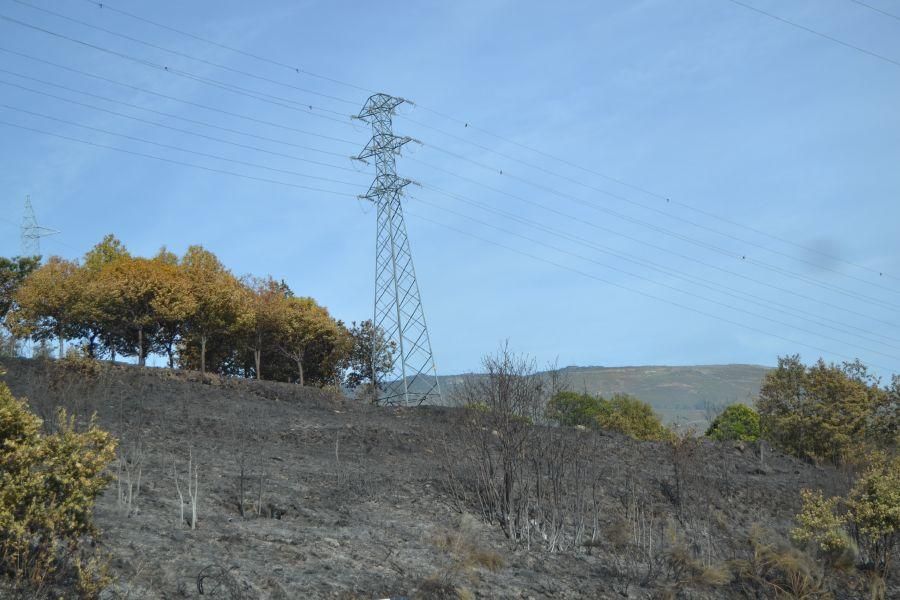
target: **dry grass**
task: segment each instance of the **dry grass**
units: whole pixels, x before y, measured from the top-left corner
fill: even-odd
[[[833,597],[824,580],[824,575],[821,569],[810,556],[786,543],[770,532],[755,525],[749,536],[750,555],[746,560],[733,561],[733,568],[738,582],[747,593],[760,593],[768,597],[802,600],[820,600],[829,599]]]
[[[439,571],[426,579],[423,585],[428,587],[429,593],[428,597],[469,599],[474,597],[471,591],[462,584],[477,581],[481,569],[493,572],[499,571],[505,564],[503,556],[499,553],[482,545],[479,540],[477,532],[480,525],[476,518],[468,514],[462,514],[457,528],[442,530],[433,535],[431,539],[432,545],[442,552],[444,565]],[[455,595],[447,596],[447,590],[452,590]]]

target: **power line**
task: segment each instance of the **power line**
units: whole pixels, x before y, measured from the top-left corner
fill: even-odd
[[[348,195],[340,192],[247,175],[166,158],[93,142],[4,121],[0,121],[0,124],[58,138],[141,157],[148,158],[177,165],[200,169],[206,171],[252,180],[347,197]],[[527,255],[534,258],[606,283],[630,291],[674,305],[696,313],[727,322],[798,345],[809,347],[828,354],[842,355],[812,345],[787,338],[689,306],[619,284],[543,258]],[[425,219],[437,224],[441,225],[429,219]],[[496,242],[489,242],[499,246]]]
[[[893,342],[900,343],[899,339],[820,316],[821,321],[809,318],[803,312],[788,305],[761,297],[751,293],[716,282],[712,283],[707,279],[686,273],[647,259],[636,258],[580,236],[553,228],[544,224],[474,200],[457,197],[457,200],[493,214],[505,217],[551,235],[574,242],[580,245],[640,266],[722,293],[739,300],[746,301],[768,309],[773,305],[778,312],[827,328],[864,339],[871,342],[900,350],[900,346],[895,345],[866,336],[874,336]],[[418,201],[428,204],[433,204],[419,198]],[[434,205],[443,210],[448,209]],[[861,333],[853,333],[851,329]]]
[[[625,270],[545,242],[538,239],[509,230],[476,218],[417,198],[418,201],[473,221],[481,225],[544,247],[575,258],[596,264],[610,270],[666,288],[679,293],[741,313],[786,327],[793,328],[801,332],[876,354],[895,360],[900,361],[899,357],[823,334],[799,327],[794,324],[783,321],[736,307],[727,303],[704,296]]]
[[[294,64],[290,64],[268,58],[226,45],[192,33],[165,25],[115,7],[106,2],[101,2],[94,0],[84,0],[101,9],[114,12],[153,26],[188,37],[201,42],[263,62],[288,69],[292,72],[316,78],[370,94],[377,93],[374,90],[313,72]]]
[[[82,124],[22,108],[0,103],[0,107],[31,115],[73,126],[95,131],[101,133],[152,145],[159,147],[213,159],[289,175],[326,182],[358,187],[359,183],[340,180],[272,167],[265,165],[225,157],[153,141],[142,138]]]
[[[169,73],[207,85],[284,108],[331,121],[347,125],[351,125],[348,114],[346,120],[333,117],[313,111],[321,111],[343,116],[342,113],[300,102],[290,99],[256,91],[217,80],[201,76],[182,70],[156,63],[121,52],[110,49],[37,26],[0,13],[0,19],[17,25],[77,44],[151,68]]]
[[[900,15],[895,14],[884,10],[859,0],[849,0],[852,2],[859,5],[897,20],[900,20]]]
[[[560,163],[665,201],[667,205],[676,205],[691,211],[779,242],[882,277],[900,281],[900,279],[873,268],[850,261],[823,251],[736,221],[649,190],[642,187],[573,162],[492,132],[471,123],[425,106],[406,100],[410,104],[421,108],[435,115],[507,143],[556,161]],[[90,4],[201,42],[297,73],[306,75],[368,93],[375,93],[374,90],[302,69],[296,65],[252,53],[179,29],[140,16],[114,7],[107,3],[94,0],[84,0]],[[538,168],[555,176],[567,179],[566,177],[513,157],[509,157],[464,138],[457,139],[524,164],[530,168]],[[666,212],[646,205],[643,207],[673,218],[677,218]],[[778,252],[760,245],[756,246],[771,252]]]
[[[724,317],[649,293],[613,281],[549,259],[482,237],[472,233],[434,220],[416,213],[407,211],[409,215],[413,217],[491,245],[499,247],[515,253],[577,274],[590,279],[686,310],[773,338],[795,345],[806,347],[827,355],[837,356],[847,360],[853,360],[857,358],[835,352],[813,345],[763,330],[747,324]],[[893,369],[880,365],[872,365],[887,372]]]
[[[562,216],[576,223],[586,225],[593,228],[646,246],[659,251],[744,280],[787,294],[832,308],[885,325],[896,328],[897,324],[836,304],[786,288],[777,285],[765,280],[761,280],[690,256],[673,251],[664,247],[621,232],[617,230],[576,216],[523,197],[520,200],[556,215]],[[424,189],[428,189],[445,196],[465,202],[472,201],[471,198],[451,192],[426,184],[421,184]]]
[[[522,164],[530,168],[552,175],[613,198],[665,216],[672,219],[750,246],[863,283],[894,294],[900,294],[898,290],[827,267],[764,246],[734,235],[670,213],[652,206],[589,184],[583,183],[567,176],[557,174],[540,166],[520,160],[437,128],[407,117],[410,122],[448,137],[471,144],[481,149]],[[525,184],[558,196],[584,203],[581,199],[549,187],[538,184],[514,174],[508,170],[467,157],[433,144],[422,142],[423,146],[432,148],[444,154],[469,163],[493,173],[508,177]],[[720,253],[744,260],[748,260],[746,254],[728,251],[717,246],[697,241],[686,235],[653,225],[661,232]],[[610,209],[602,209],[609,214],[651,227],[647,222],[631,217],[626,217],[619,213]],[[772,267],[767,263],[751,258],[749,261]]]
[[[174,50],[137,38],[92,24],[46,8],[36,6],[23,0],[10,0],[16,3],[41,12],[111,35],[184,58],[244,76],[274,84],[335,101],[356,106],[358,102],[308,89],[269,78],[197,57],[180,51]]]
[[[726,0],[732,3],[763,15],[793,27],[807,32],[856,51],[865,54],[896,66],[900,66],[900,61],[888,57],[842,40],[808,27],[774,14],[737,0]]]
[[[122,113],[118,113],[114,111],[109,111],[105,109],[68,99],[35,90],[0,80],[0,83],[13,86],[24,90],[49,96],[49,97],[72,103],[96,110],[106,112],[118,116],[137,120],[137,121],[165,128],[192,135],[197,135],[203,138],[210,139],[220,142],[230,144],[263,152],[270,152],[266,150],[242,144],[235,144],[227,140],[223,140],[219,138],[215,138],[176,128],[170,127],[166,125],[130,116]],[[520,217],[514,216],[499,210],[488,207],[486,205],[470,202],[470,203],[485,209],[497,213],[505,214],[523,222],[525,222],[533,225],[534,222]],[[341,168],[345,170],[353,171],[354,170],[346,167],[339,167],[335,165],[331,165],[326,163],[321,163],[317,161],[310,161],[316,164],[336,168]],[[621,254],[615,253],[613,254],[627,261],[637,263],[638,261]],[[301,160],[307,160],[300,157],[278,153],[271,153],[273,154],[289,158]],[[603,250],[602,247],[592,243],[587,243],[591,247],[609,253],[607,250]],[[653,263],[649,263],[650,268],[660,271],[658,267],[653,265]],[[571,239],[575,238],[587,242],[581,238],[580,238],[566,234]],[[818,325],[822,325],[826,327],[830,327],[819,322],[811,321]],[[131,138],[129,135],[129,139],[139,139],[137,140],[146,142],[146,140],[142,140],[138,138]],[[741,297],[732,294],[728,294],[740,299]],[[675,275],[683,279],[687,276],[681,275],[681,276]],[[99,130],[105,133],[112,133],[105,130]],[[807,320],[804,316],[800,315],[799,318]],[[641,261],[645,264],[642,266],[648,266],[646,261]],[[844,333],[848,333],[846,330],[838,330]],[[49,118],[53,118],[45,115],[39,115],[37,116],[43,116]],[[866,332],[864,329],[863,332],[872,334],[874,332]],[[708,287],[703,282],[699,284]],[[550,229],[542,226],[543,229],[548,230]],[[739,291],[732,288],[730,289],[733,291]],[[248,164],[246,163],[240,162],[240,164]],[[768,303],[772,301],[764,300]],[[31,111],[23,111],[27,113]],[[742,294],[747,295],[743,291]],[[799,316],[795,314],[794,314],[792,316]],[[671,273],[667,272],[666,273],[671,275]],[[0,71],[4,71],[1,68]],[[34,112],[29,114],[35,114]],[[752,297],[752,294],[748,295]],[[835,329],[837,328],[831,327]]]
[[[199,108],[220,114],[241,119],[260,124],[278,128],[293,132],[351,145],[358,146],[358,142],[338,137],[327,135],[274,122],[265,120],[235,112],[225,110],[158,92],[78,69],[43,59],[24,53],[0,47],[0,52],[4,52],[43,64],[102,81],[172,101]]]
[[[552,191],[551,189],[550,191]],[[264,166],[264,168],[265,168],[265,167]]]
[[[353,199],[357,196],[342,192],[298,184],[249,175],[243,174],[221,169],[209,167],[130,150],[77,138],[5,121],[0,120],[0,125],[16,128],[87,145],[108,150],[178,165],[255,181],[321,193],[329,194]]]
[[[599,205],[548,187],[534,183],[514,175],[509,176],[514,179],[531,185],[548,193],[570,200],[599,212],[612,216],[616,218],[689,243],[739,261],[753,264],[765,270],[794,278],[818,287],[839,293],[857,300],[862,300],[871,304],[891,308],[898,307],[882,300],[849,290],[836,285],[820,282],[814,279],[760,260],[751,258],[710,243],[703,242],[671,230]],[[410,158],[433,168],[439,169],[449,174],[489,190],[523,202],[530,202],[526,198],[491,186],[479,181],[459,175],[452,171],[444,170],[419,160]]]
[[[4,73],[42,84],[107,102],[162,116],[213,129],[292,147],[345,159],[352,158],[345,154],[329,151],[314,147],[295,143],[280,139],[263,136],[245,131],[221,126],[146,107],[81,90],[0,68],[0,73]],[[47,93],[31,90],[45,95]],[[335,139],[330,137],[326,139]]]
[[[31,88],[0,79],[0,84],[6,85],[37,94],[90,109],[139,122],[220,143],[281,157],[339,170],[355,173],[360,171],[348,166],[342,166],[266,149],[219,138],[179,128],[107,109]],[[0,72],[8,72],[1,68]]]

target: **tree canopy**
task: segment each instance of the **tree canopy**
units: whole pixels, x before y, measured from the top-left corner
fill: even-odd
[[[879,380],[868,372],[867,368],[858,361],[839,365],[826,363],[821,359],[811,366],[804,365],[798,355],[778,358],[778,367],[768,374],[761,388],[757,403],[762,435],[784,450],[801,457],[840,464],[873,448],[896,446],[900,398],[900,383],[895,375],[890,387],[882,387]]]
[[[0,305],[8,328],[15,336],[41,342],[55,339],[62,357],[67,340],[78,344],[90,357],[134,357],[139,365],[145,365],[149,355],[165,356],[168,365],[232,375],[319,384],[342,384],[345,377],[351,388],[371,377],[373,363],[376,372],[391,370],[392,350],[370,321],[350,330],[311,297],[297,296],[285,282],[270,277],[236,276],[210,251],[198,245],[190,246],[181,257],[163,248],[152,258],[133,256],[116,236],[107,235],[77,262],[52,257],[42,266],[37,258],[0,259]]]

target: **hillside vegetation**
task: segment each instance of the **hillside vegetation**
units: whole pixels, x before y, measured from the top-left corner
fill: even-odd
[[[541,424],[546,394],[555,392],[513,357],[501,355],[486,362],[488,376],[468,381],[458,408],[387,409],[348,399],[334,391],[298,385],[76,360],[3,360],[8,387],[48,424],[59,405],[80,416],[77,427],[88,427],[86,416],[97,413],[97,424],[119,440],[111,483],[94,508],[101,557],[107,557],[112,583],[101,598],[387,598],[896,598],[897,509],[896,445],[885,439],[877,461],[834,466],[828,457],[795,457],[757,442],[713,441],[682,433],[660,441],[640,441],[600,426],[570,427]],[[893,426],[897,420],[878,411],[896,406],[896,389],[872,394],[882,405],[870,414]],[[39,597],[75,597],[74,582],[54,580]],[[769,388],[771,400],[791,393],[783,385]],[[784,425],[769,411],[762,428]]]
[[[169,366],[250,378],[352,387],[370,384],[374,377],[391,369],[394,352],[392,344],[368,321],[347,326],[310,297],[298,296],[286,283],[270,277],[236,276],[210,251],[194,244],[180,257],[163,248],[151,258],[133,256],[115,236],[109,234],[76,262],[53,256],[42,263],[39,257],[0,259],[0,315],[9,334],[0,331],[0,355],[18,355],[18,340],[28,339],[37,344],[37,355],[65,357],[68,350],[92,358],[132,357],[141,367],[155,354]]]
[[[703,365],[696,366],[565,367],[559,370],[557,376],[566,382],[571,389],[595,395],[611,396],[615,394],[628,394],[649,403],[666,423],[693,424],[701,428],[726,405],[736,403],[752,404],[770,368],[753,365]],[[452,391],[467,375],[439,377],[442,389]]]

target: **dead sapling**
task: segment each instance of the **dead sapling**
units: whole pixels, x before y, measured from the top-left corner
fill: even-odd
[[[185,498],[184,494],[187,493],[191,509],[190,529],[196,529],[199,495],[199,465],[194,463],[192,449],[189,449],[189,457],[183,490],[181,478],[178,472],[177,461],[173,461],[173,476],[179,501],[180,517],[179,524],[185,524],[185,519],[184,514]]]
[[[140,494],[144,451],[142,441],[138,439],[130,444],[120,446],[116,464],[117,500],[119,506],[123,508],[128,516],[132,512],[135,502]]]

